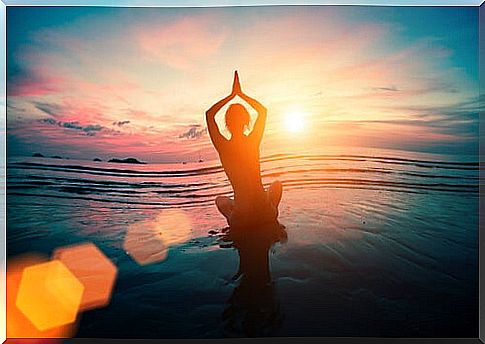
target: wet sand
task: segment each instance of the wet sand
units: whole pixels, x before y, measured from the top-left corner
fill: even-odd
[[[222,239],[226,223],[212,203],[215,195],[231,193],[224,176],[215,163],[162,166],[130,166],[31,158],[9,161],[7,187],[8,257],[35,251],[50,254],[59,246],[88,241],[97,245],[118,267],[118,277],[110,304],[105,308],[83,312],[77,337],[156,338],[213,338],[231,336],[324,336],[455,337],[476,336],[478,316],[478,165],[472,160],[416,156],[386,153],[372,156],[273,156],[262,163],[264,182],[282,179],[284,191],[280,207],[280,222],[286,226],[287,241],[274,244],[269,250],[269,269],[272,283],[262,286],[232,279],[239,267],[239,251]],[[181,210],[191,222],[190,232],[180,242],[171,242],[162,261],[140,266],[123,247],[128,228],[141,223],[152,223],[167,208]]]

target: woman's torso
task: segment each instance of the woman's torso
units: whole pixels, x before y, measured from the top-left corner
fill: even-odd
[[[259,155],[259,145],[255,144],[250,139],[246,138],[237,142],[228,141],[227,145],[223,149],[219,154],[222,165],[234,190],[235,208],[252,208],[264,198],[265,194],[261,179]]]

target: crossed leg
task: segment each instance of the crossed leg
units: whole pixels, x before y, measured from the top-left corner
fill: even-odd
[[[217,196],[215,200],[216,205],[220,213],[221,213],[227,218],[225,219],[229,219],[232,213],[234,206],[234,200],[226,196]]]
[[[270,185],[267,191],[269,200],[274,207],[278,208],[282,195],[282,184],[281,182],[277,180]]]
[[[268,197],[268,199],[274,209],[277,211],[277,209],[281,200],[282,194],[282,183],[279,181],[274,181],[269,187],[266,192]],[[224,216],[229,220],[233,212],[234,208],[234,200],[226,196],[217,196],[215,200],[216,205],[220,213]]]

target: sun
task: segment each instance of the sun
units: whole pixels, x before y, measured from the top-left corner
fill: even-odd
[[[286,130],[290,131],[295,133],[303,131],[304,127],[305,127],[304,114],[298,111],[293,111],[295,112],[289,112],[284,115],[284,123]]]

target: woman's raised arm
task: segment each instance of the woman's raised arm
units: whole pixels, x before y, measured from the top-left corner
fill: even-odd
[[[206,120],[209,134],[214,145],[218,149],[220,148],[222,143],[226,141],[225,137],[221,134],[219,130],[215,120],[215,116],[219,110],[223,107],[237,95],[241,93],[241,90],[237,71],[235,71],[233,85],[231,94],[213,105],[210,109],[206,111]]]
[[[206,111],[206,120],[209,134],[212,142],[217,149],[219,149],[224,141],[226,141],[225,137],[221,134],[218,128],[217,124],[215,120],[215,116],[219,110],[231,100],[236,96],[231,93],[230,95],[222,99],[213,105],[210,109]]]
[[[241,91],[240,90],[239,96],[244,100],[256,110],[258,114],[258,116],[253,127],[252,131],[249,135],[249,137],[255,139],[259,143],[260,143],[264,132],[266,119],[267,115],[267,110],[261,103],[254,99],[248,96]]]

